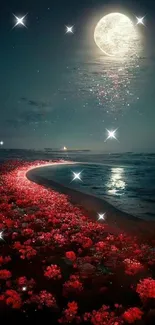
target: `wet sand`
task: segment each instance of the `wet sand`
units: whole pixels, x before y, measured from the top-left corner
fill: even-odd
[[[49,180],[41,176],[40,175],[40,170],[47,168],[45,167],[39,167],[29,170],[26,175],[29,180],[38,184],[46,187],[56,191],[57,192],[67,195],[70,202],[74,205],[82,208],[86,215],[87,215],[94,220],[97,220],[98,216],[98,213],[106,213],[106,218],[105,222],[103,221],[99,221],[108,225],[107,230],[112,233],[118,234],[124,232],[129,235],[138,237],[141,240],[147,240],[155,238],[155,221],[147,221],[133,216],[127,213],[121,211],[114,207],[106,201],[95,196],[83,193],[74,189],[68,188],[63,185],[52,180]],[[66,162],[62,163],[62,165],[66,164],[71,165],[77,163]],[[55,162],[52,166],[56,166]]]

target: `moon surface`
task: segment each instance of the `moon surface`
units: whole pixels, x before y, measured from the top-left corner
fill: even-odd
[[[130,56],[134,55],[136,53],[139,42],[139,37],[138,32],[131,19],[125,15],[120,13],[111,13],[104,16],[97,24],[94,31],[94,39],[96,44],[100,49],[104,53],[109,56],[117,57]]]

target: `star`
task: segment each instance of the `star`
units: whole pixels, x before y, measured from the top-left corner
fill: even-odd
[[[105,220],[105,213],[101,214],[98,214],[98,220]]]
[[[77,179],[81,181],[81,177],[80,176],[81,172],[77,173],[73,172],[74,176],[73,180],[72,181],[76,180]]]
[[[4,240],[3,237],[3,231],[0,231],[0,240]]]
[[[22,286],[22,291],[26,291],[27,289],[27,287],[25,285],[23,288]]]
[[[66,33],[73,33],[73,26],[66,26]]]
[[[142,17],[138,18],[140,17],[136,17],[137,19],[137,24],[141,24],[144,25],[143,18],[144,20],[145,16]]]
[[[0,141],[0,142],[1,147],[4,143],[3,141]]]
[[[111,130],[106,129],[108,133],[108,137],[106,138],[105,142],[109,139],[116,139],[117,140],[116,136],[115,135],[115,134],[117,130],[118,129],[113,130],[109,131]]]
[[[17,16],[13,14],[16,19],[16,22],[14,26],[13,27],[14,29],[17,25],[21,25],[27,28],[25,24],[24,19],[27,15],[27,13],[25,16],[21,17],[17,17]]]

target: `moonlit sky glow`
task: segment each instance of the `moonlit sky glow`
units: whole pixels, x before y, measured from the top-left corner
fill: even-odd
[[[155,116],[155,94],[154,90],[155,68],[155,48],[154,41],[155,19],[155,2],[151,0],[134,1],[128,0],[111,1],[99,0],[80,0],[76,2],[68,0],[64,1],[60,0],[52,4],[50,0],[41,1],[39,5],[37,0],[23,2],[16,0],[3,1],[0,13],[1,25],[0,33],[1,39],[0,66],[1,70],[0,79],[1,88],[0,109],[1,116],[0,121],[0,141],[4,142],[0,149],[11,148],[34,148],[38,149],[51,148],[61,148],[65,145],[67,149],[84,149],[101,150],[105,152],[144,151],[154,151],[155,130],[154,126]],[[132,47],[131,56],[126,55],[122,58],[116,55],[112,57],[105,54],[94,42],[94,30],[98,23],[104,16],[117,12],[131,20],[139,36],[137,45],[140,50],[135,56],[136,48]],[[114,130],[118,128],[119,132],[119,142],[112,139],[105,142],[106,130]],[[124,36],[121,40],[118,32],[117,45],[111,48],[113,55],[116,50],[120,53]],[[20,24],[16,25],[18,21],[13,15],[19,18],[26,17],[22,20],[26,28]],[[133,41],[125,23],[127,39]],[[66,27],[73,27],[73,33],[66,33]],[[144,25],[138,22],[136,17],[143,18]],[[110,42],[115,42],[110,31]]]

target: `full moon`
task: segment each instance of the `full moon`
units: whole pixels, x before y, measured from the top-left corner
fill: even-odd
[[[134,55],[137,51],[137,47],[139,43],[139,37],[138,32],[131,19],[125,15],[120,13],[111,13],[104,16],[97,24],[94,31],[94,39],[96,44],[100,49],[103,52],[107,55],[113,57],[118,56],[116,57],[130,56]]]

